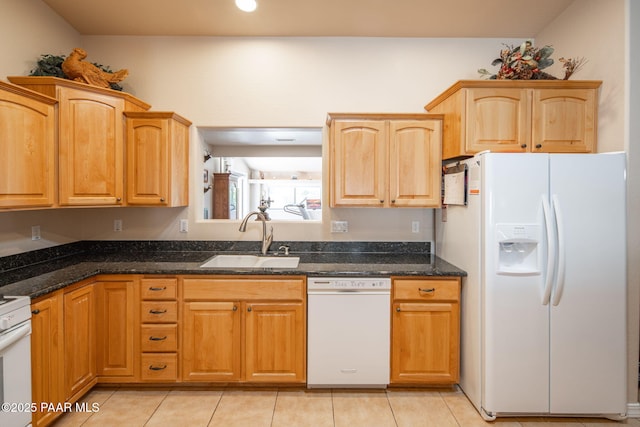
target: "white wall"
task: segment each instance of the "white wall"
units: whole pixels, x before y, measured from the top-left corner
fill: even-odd
[[[132,37],[92,36],[83,38],[83,46],[91,56],[115,69],[128,68],[130,73],[124,84],[125,90],[150,103],[155,110],[172,110],[190,119],[196,126],[323,126],[328,112],[424,112],[424,105],[457,80],[478,77],[477,68],[489,67],[505,40],[478,39],[305,38]],[[274,238],[281,240],[340,240],[425,241],[432,240],[433,211],[428,209],[326,209],[323,223],[309,224],[274,223]],[[201,222],[202,198],[199,184],[192,186],[190,209],[185,213],[191,222],[188,235],[177,233],[174,220],[170,237],[177,239],[259,239],[258,227],[243,234],[237,231],[237,224],[225,222]],[[198,183],[202,168],[201,155],[203,150],[196,132],[192,132],[192,182]],[[330,234],[330,219],[349,221],[349,232],[345,234]],[[125,227],[125,232],[102,238],[135,238]],[[414,219],[421,222],[421,233],[411,233],[411,223]],[[84,238],[96,238],[95,234],[85,234]]]
[[[35,66],[35,61],[43,54],[66,55],[76,46],[80,44],[81,36],[59,16],[40,0],[0,0],[0,34],[2,42],[0,44],[0,78],[15,75],[27,75]]]

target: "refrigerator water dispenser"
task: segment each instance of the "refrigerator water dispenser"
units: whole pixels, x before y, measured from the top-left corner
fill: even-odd
[[[539,252],[540,232],[540,226],[533,224],[497,224],[497,231],[498,253],[499,251],[497,274],[508,274],[527,275],[540,274]]]

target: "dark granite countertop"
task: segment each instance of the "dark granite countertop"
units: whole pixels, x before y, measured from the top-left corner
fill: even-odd
[[[200,268],[205,261],[218,254],[248,253],[255,254],[255,242],[222,242],[111,242],[79,242],[37,254],[0,258],[0,295],[27,295],[33,298],[49,293],[98,274],[144,274],[207,275],[223,274],[244,275],[262,275],[267,274],[321,276],[391,276],[395,275],[416,276],[466,276],[465,272],[442,259],[429,254],[429,244],[351,242],[347,243],[299,242],[286,242],[291,248],[291,255],[300,257],[298,268],[263,268],[259,269],[241,268]],[[277,247],[284,242],[278,242],[271,247]]]

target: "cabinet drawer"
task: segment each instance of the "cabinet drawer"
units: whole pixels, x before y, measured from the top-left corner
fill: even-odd
[[[153,279],[141,279],[141,300],[175,300],[177,296],[177,278],[155,278]]]
[[[173,301],[143,301],[141,304],[141,323],[172,323],[177,322],[177,302]]]
[[[141,379],[144,381],[177,381],[177,354],[173,353],[144,353],[141,357]]]
[[[394,280],[392,287],[394,300],[427,300],[431,301],[440,300],[459,300],[459,280],[446,280],[402,279],[400,280]]]
[[[173,352],[177,351],[177,325],[173,324],[168,324],[166,325],[142,325],[141,330],[141,352]]]

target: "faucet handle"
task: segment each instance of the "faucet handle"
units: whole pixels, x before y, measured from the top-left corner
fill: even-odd
[[[278,247],[278,252],[280,252],[280,250],[284,250],[284,255],[289,255],[289,251],[290,247],[287,245],[282,245]]]

